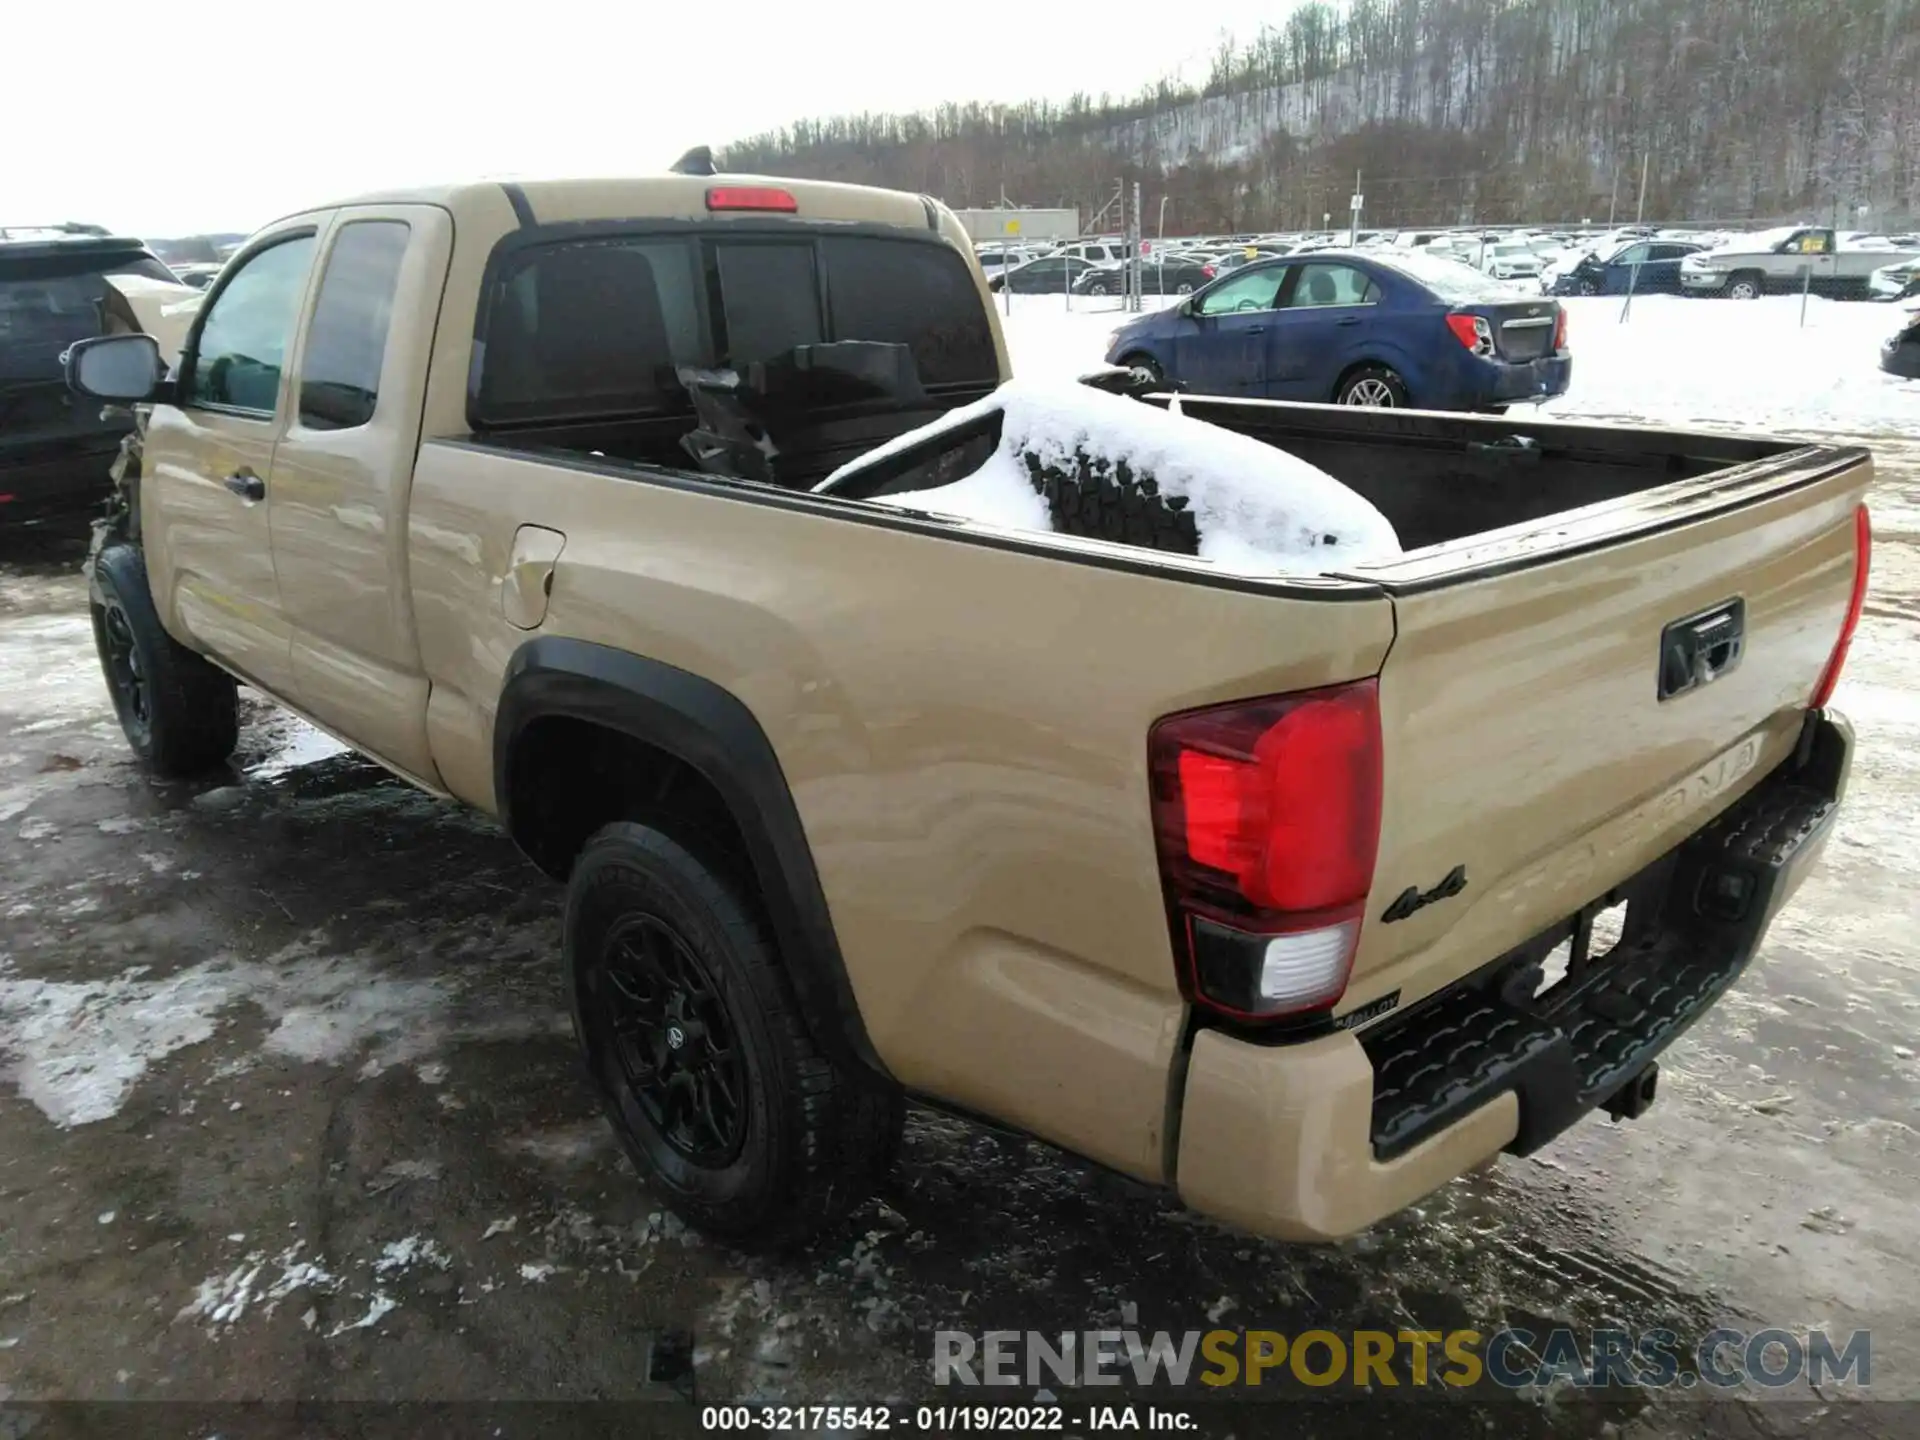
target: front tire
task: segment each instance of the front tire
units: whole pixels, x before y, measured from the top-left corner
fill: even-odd
[[[803,1241],[865,1197],[896,1152],[905,1114],[899,1090],[876,1076],[836,1065],[815,1046],[764,926],[730,880],[669,835],[642,824],[616,821],[592,836],[573,869],[566,902],[564,950],[575,1027],[592,1081],[618,1138],[643,1177],[686,1222],[727,1244],[773,1249]]]
[[[1762,297],[1765,292],[1764,278],[1753,272],[1743,272],[1734,276],[1729,282],[1726,292],[1729,297],[1736,300],[1754,300]]]
[[[1138,370],[1146,374],[1154,385],[1164,384],[1165,376],[1162,367],[1150,356],[1143,353],[1134,353],[1122,358],[1120,363],[1128,368]]]
[[[1333,402],[1342,405],[1378,408],[1406,408],[1412,403],[1405,382],[1389,367],[1378,365],[1368,365],[1359,368],[1344,377],[1336,389]]]
[[[134,754],[163,777],[187,777],[220,767],[232,753],[238,741],[237,688],[232,678],[201,656],[176,642],[163,628],[152,599],[142,551],[123,542],[103,549],[94,561],[95,596],[90,607],[97,652],[118,719]]]

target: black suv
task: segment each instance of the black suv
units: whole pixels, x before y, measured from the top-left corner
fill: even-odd
[[[116,237],[98,226],[68,224],[50,227],[0,227],[0,531],[63,512],[75,512],[106,497],[109,466],[131,422],[124,418],[102,418],[100,404],[70,394],[64,380],[60,356],[73,341],[107,332],[105,275],[135,275],[164,280],[176,278],[140,240]]]

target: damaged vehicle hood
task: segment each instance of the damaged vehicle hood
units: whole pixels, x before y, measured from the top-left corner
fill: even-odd
[[[105,277],[108,293],[104,303],[110,333],[143,332],[155,338],[163,359],[170,368],[175,362],[206,293],[188,285],[132,275],[110,275]]]

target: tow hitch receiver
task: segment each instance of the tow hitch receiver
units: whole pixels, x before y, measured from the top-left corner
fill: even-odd
[[[1658,1063],[1650,1063],[1619,1088],[1604,1104],[1605,1112],[1615,1121],[1636,1119],[1650,1107],[1656,1097],[1658,1074]]]

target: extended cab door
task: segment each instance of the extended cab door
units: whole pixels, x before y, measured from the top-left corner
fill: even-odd
[[[374,757],[428,784],[439,784],[426,736],[427,683],[414,626],[406,561],[407,512],[432,338],[452,243],[451,215],[429,205],[376,205],[342,208],[319,238],[317,278],[289,384],[288,423],[274,458],[268,500],[273,560],[288,628],[296,704]]]
[[[289,637],[271,551],[267,497],[274,455],[287,418],[286,367],[325,215],[309,216],[275,227],[232,261],[198,316],[180,357],[176,404],[154,406],[144,446],[141,500],[144,544],[153,596],[168,629],[260,687],[279,696],[291,694]]]

